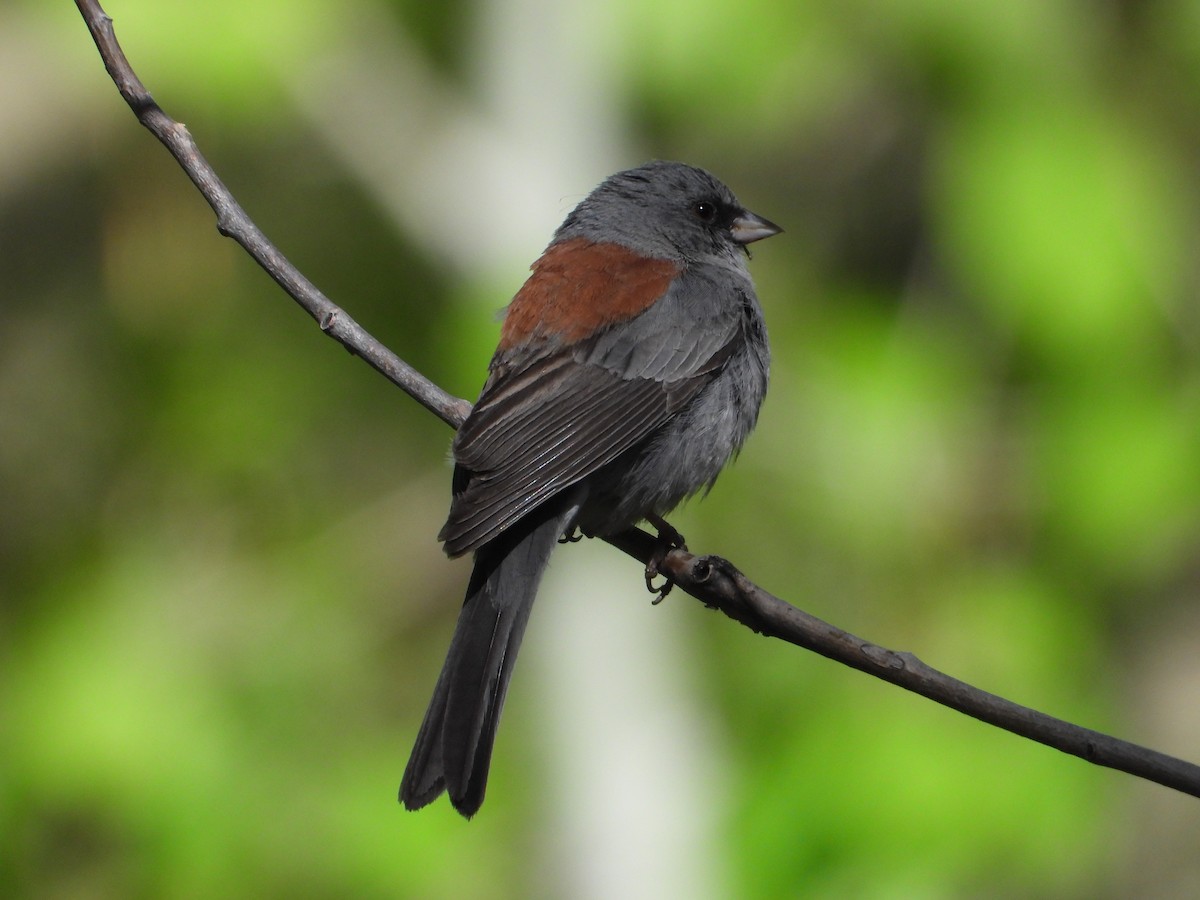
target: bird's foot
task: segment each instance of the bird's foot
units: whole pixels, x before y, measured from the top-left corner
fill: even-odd
[[[676,549],[687,549],[683,535],[658,515],[647,515],[646,520],[655,527],[658,533],[655,547],[646,566],[645,577],[647,590],[656,595],[651,605],[660,604],[674,587],[674,582],[667,576],[663,574],[664,582],[656,587],[653,580],[661,574],[660,567],[668,553]]]

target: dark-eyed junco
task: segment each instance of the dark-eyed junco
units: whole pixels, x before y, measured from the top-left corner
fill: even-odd
[[[507,309],[499,342],[480,398],[453,440],[454,470],[450,514],[438,537],[451,557],[474,551],[474,568],[452,642],[404,775],[399,796],[408,809],[422,808],[445,790],[457,811],[470,818],[482,805],[498,719],[540,579],[557,540],[577,529],[587,536],[614,534],[647,517],[656,522],[690,494],[711,485],[753,428],[768,384],[769,351],[765,326],[746,263],[747,245],[782,230],[744,208],[725,185],[703,170],[673,162],[653,162],[609,177],[571,212]]]

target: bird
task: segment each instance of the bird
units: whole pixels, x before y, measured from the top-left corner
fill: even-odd
[[[684,541],[662,518],[686,498],[711,486],[754,428],[769,382],[770,354],[765,323],[747,265],[750,243],[781,233],[782,228],[743,207],[728,187],[706,171],[680,162],[653,161],[607,177],[569,213],[504,312],[500,336],[481,394],[452,441],[451,509],[438,537],[450,558],[473,553],[473,569],[448,652],[401,782],[400,800],[408,810],[421,809],[446,791],[454,808],[469,820],[483,803],[500,715],[538,586],[557,542],[616,534],[645,519],[658,527],[664,552]]]

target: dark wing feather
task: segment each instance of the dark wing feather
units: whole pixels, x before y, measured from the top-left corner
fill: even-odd
[[[625,379],[602,367],[575,362],[568,354],[558,354],[537,364],[537,389],[484,395],[476,408],[482,415],[469,417],[454,444],[461,491],[455,495],[448,521],[439,536],[445,543],[447,553],[455,556],[482,545],[553,495],[590,474],[642,440],[673,415],[709,381],[706,374],[668,383],[645,379]]]

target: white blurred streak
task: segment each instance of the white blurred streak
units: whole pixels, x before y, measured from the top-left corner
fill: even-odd
[[[1200,655],[1200,608],[1195,601],[1195,587],[1190,585],[1162,613],[1160,622],[1137,636],[1131,658],[1133,677],[1127,702],[1136,724],[1129,729],[1139,743],[1194,762],[1200,743]],[[1196,799],[1179,792],[1157,789],[1129,778],[1123,785],[1127,806],[1125,813],[1130,824],[1123,849],[1128,895],[1153,898],[1200,897],[1200,856],[1197,852]]]
[[[0,91],[0,198],[41,177],[39,173],[52,171],[91,149],[98,138],[136,127],[106,75],[81,19],[72,9],[64,20],[77,29],[75,42],[65,40],[58,22],[20,5],[0,4],[0,83],[7,88]]]
[[[719,816],[726,805],[720,744],[695,700],[697,659],[687,652],[687,625],[695,620],[692,599],[676,594],[656,608],[642,585],[637,563],[598,541],[563,549],[552,563],[539,599],[521,688],[527,690],[534,679],[544,692],[541,709],[548,713],[542,733],[550,748],[548,776],[560,804],[546,839],[559,870],[547,873],[554,883],[548,895],[584,898],[645,898],[686,897],[690,900],[727,896],[723,856],[719,851]]]
[[[610,78],[605,76],[605,33],[591,5],[517,2],[483,6],[476,33],[478,44],[471,54],[478,84],[470,98],[439,78],[402,28],[370,6],[353,9],[357,23],[343,30],[346,36],[307,65],[281,72],[301,110],[395,220],[433,256],[470,278],[529,263],[576,200],[624,161]]]

